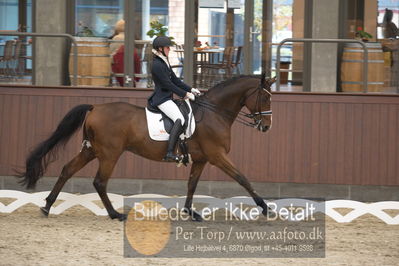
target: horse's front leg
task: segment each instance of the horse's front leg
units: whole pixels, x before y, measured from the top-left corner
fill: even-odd
[[[188,188],[186,200],[185,205],[185,211],[191,216],[193,220],[198,221],[202,221],[202,217],[199,213],[192,209],[192,203],[193,195],[195,192],[199,179],[206,164],[206,160],[205,162],[194,162],[191,168],[190,175],[188,183]]]
[[[260,197],[252,187],[248,180],[247,179],[233,164],[227,156],[227,155],[223,153],[215,156],[214,155],[211,161],[210,159],[210,162],[219,168],[224,172],[231,177],[247,190],[250,195],[254,199],[255,203],[263,209],[262,214],[266,216],[268,211],[268,207],[264,201],[262,197]]]

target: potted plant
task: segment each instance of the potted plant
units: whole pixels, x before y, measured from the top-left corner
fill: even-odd
[[[374,37],[369,33],[364,31],[362,27],[358,27],[356,33],[356,38],[360,39],[364,42],[368,42],[370,38],[371,39]]]
[[[78,25],[79,29],[79,30],[76,35],[80,37],[95,37],[95,34],[93,30],[89,27],[83,24],[84,23],[80,21]]]
[[[146,34],[150,37],[152,38],[155,36],[166,36],[166,34],[168,31],[168,27],[157,21],[153,21],[149,23],[151,28]],[[172,42],[172,44],[175,44],[174,40],[173,42],[174,37],[168,36],[168,37]]]

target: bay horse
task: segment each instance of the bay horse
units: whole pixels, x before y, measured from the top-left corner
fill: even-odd
[[[88,163],[97,157],[99,163],[99,167],[93,183],[111,219],[126,220],[126,214],[117,212],[113,207],[106,193],[107,183],[119,158],[124,151],[129,151],[151,160],[162,161],[167,149],[167,142],[154,141],[150,139],[147,127],[143,126],[146,120],[145,108],[121,102],[116,102],[96,105],[83,104],[75,107],[67,113],[50,137],[35,148],[27,158],[24,172],[18,174],[21,183],[28,188],[34,188],[39,178],[43,176],[49,163],[53,160],[58,148],[62,147],[77,130],[83,126],[83,145],[89,141],[90,145],[84,145],[81,151],[70,161],[64,166],[54,187],[46,200],[46,205],[40,209],[47,217],[50,209],[67,180]],[[184,209],[194,220],[201,221],[202,217],[192,209],[192,200],[201,174],[207,162],[219,168],[245,188],[252,197],[257,205],[263,209],[262,213],[266,216],[268,208],[264,201],[255,191],[247,179],[234,165],[227,156],[230,150],[231,134],[231,127],[236,118],[243,114],[241,110],[244,106],[251,112],[245,116],[253,119],[254,123],[243,122],[254,127],[260,131],[265,132],[271,127],[272,120],[271,113],[271,91],[270,87],[276,79],[266,79],[264,73],[260,78],[256,76],[239,76],[218,84],[192,102],[194,117],[198,120],[194,134],[187,142],[192,159],[192,165],[188,183],[188,189]]]

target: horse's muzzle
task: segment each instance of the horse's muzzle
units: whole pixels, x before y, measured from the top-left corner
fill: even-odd
[[[269,126],[259,126],[258,128],[261,132],[265,132],[269,130],[271,127]]]

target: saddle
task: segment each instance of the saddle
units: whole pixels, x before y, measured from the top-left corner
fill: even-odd
[[[165,141],[169,140],[169,134],[173,126],[173,121],[163,113],[159,109],[148,104],[146,111],[147,124],[150,138],[156,141]],[[190,104],[189,105],[189,100],[173,100],[179,108],[185,120],[183,127],[183,132],[180,136],[178,142],[179,151],[181,152],[181,158],[178,167],[183,163],[186,167],[191,161],[191,157],[188,151],[186,140],[191,137],[195,130],[195,121]]]
[[[186,131],[189,121],[189,114],[191,111],[191,109],[187,102],[183,100],[174,99],[173,101],[178,107],[184,118],[185,122],[183,126],[183,131]],[[147,110],[153,113],[160,114],[162,115],[161,121],[162,120],[164,125],[165,131],[169,134],[173,126],[174,122],[167,116],[157,107],[154,107],[149,104],[147,106]]]

